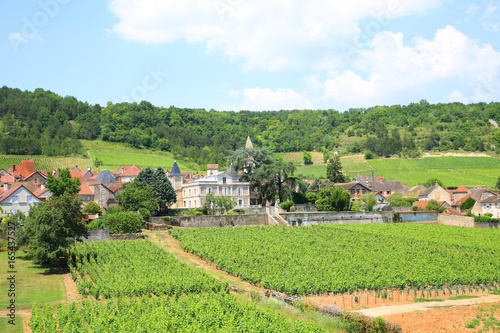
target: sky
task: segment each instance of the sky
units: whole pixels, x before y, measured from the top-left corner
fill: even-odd
[[[0,0],[0,85],[32,91],[39,88],[93,104],[150,101],[153,105],[238,111],[243,110],[258,111],[300,109],[331,109],[343,111],[353,108],[413,103],[425,99],[431,103],[463,102],[468,103],[500,101],[500,1],[430,0],[359,0],[343,1],[321,0],[294,1],[232,0],[38,0]]]

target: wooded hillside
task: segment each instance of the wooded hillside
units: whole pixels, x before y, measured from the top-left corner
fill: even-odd
[[[405,106],[398,105],[353,109],[342,112],[335,110],[317,110],[220,112],[211,110],[153,106],[150,102],[114,104],[110,102],[106,106],[90,105],[71,96],[63,97],[40,88],[32,92],[4,87],[0,88],[0,154],[25,154],[56,156],[82,153],[79,139],[100,140],[125,143],[138,148],[150,148],[173,152],[175,157],[191,159],[198,164],[223,163],[229,151],[244,146],[248,134],[255,144],[276,152],[319,151],[343,147],[350,152],[363,152],[368,150],[380,156],[395,155],[416,157],[423,151],[439,150],[492,151],[500,152],[500,131],[490,123],[490,119],[500,122],[500,103],[496,102],[464,105],[460,103],[439,104],[431,105],[424,100]]]

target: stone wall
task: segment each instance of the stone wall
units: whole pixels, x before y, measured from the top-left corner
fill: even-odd
[[[146,238],[146,235],[142,233],[132,233],[130,234],[120,234],[112,235],[110,236],[111,240],[133,240]]]
[[[284,213],[280,214],[288,223],[291,226],[296,226],[300,225],[304,226],[316,224],[344,224],[367,223],[392,223],[392,212],[323,212],[299,213],[291,212],[289,213]]]
[[[406,207],[392,207],[392,210],[398,212],[405,212],[412,211],[412,206],[408,206]]]
[[[209,216],[193,216],[187,217],[179,216],[175,216],[164,218],[150,218],[151,228],[155,230],[165,229],[164,225],[169,225],[173,226],[197,228],[204,227],[214,227],[237,226],[247,226],[272,225],[267,214],[252,214],[250,215],[231,215]]]
[[[436,222],[438,217],[438,213],[435,211],[411,211],[407,212],[399,212],[399,214],[401,222]]]
[[[455,215],[443,214],[439,214],[437,218],[437,223],[440,224],[452,226],[469,227],[473,227],[475,226],[474,219],[473,217],[459,216]]]
[[[93,229],[89,230],[89,237],[87,238],[82,238],[82,241],[85,242],[99,241],[108,240],[110,239],[110,236],[109,229],[105,228],[103,229]]]
[[[496,222],[497,223],[481,222],[476,222],[478,223],[474,223],[474,227],[484,229],[492,228],[496,228],[499,229],[500,227],[500,223]]]

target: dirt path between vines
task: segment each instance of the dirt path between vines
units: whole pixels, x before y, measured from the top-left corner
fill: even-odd
[[[208,262],[195,255],[185,251],[181,247],[179,241],[172,237],[169,233],[159,232],[152,233],[148,233],[149,239],[173,255],[179,260],[189,265],[193,265],[206,270],[209,275],[224,283],[225,282],[247,291],[254,291],[259,293],[259,295],[263,295],[263,288],[251,284],[216,267],[215,265]]]

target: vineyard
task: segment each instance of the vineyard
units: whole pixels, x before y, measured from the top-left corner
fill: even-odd
[[[49,306],[43,309],[34,306],[32,310],[31,327],[33,333],[42,332],[304,332],[324,332],[324,328],[297,320],[288,320],[283,314],[261,310],[251,304],[237,302],[234,296],[218,293],[211,294],[191,295],[174,300],[164,296],[152,298],[147,296],[139,298],[121,298],[104,302],[98,302],[91,300],[84,300],[82,304],[59,305],[55,314],[53,308]]]
[[[39,156],[17,155],[0,155],[0,169],[5,169],[12,165],[18,165],[21,161],[26,160],[33,158],[34,164],[36,170],[56,170],[59,168],[71,168],[77,165],[80,170],[85,170],[89,167],[92,167],[91,161],[89,158],[79,157],[53,157]]]
[[[138,241],[80,243],[70,249],[69,267],[73,278],[77,284],[79,291],[82,295],[91,295],[97,298],[101,296],[105,298],[124,296],[159,295],[178,296],[183,294],[198,293],[205,291],[220,292],[229,287],[221,284],[201,271],[183,264],[163,250],[146,240],[136,240]]]
[[[302,295],[350,292],[357,290],[380,290],[386,288],[417,288],[433,286],[441,289],[456,286],[481,284],[481,288],[497,288],[497,283],[500,279],[500,229],[463,229],[433,225],[380,224],[364,225],[320,225],[299,228],[271,227],[259,227],[188,229],[176,229],[171,232],[185,250],[214,262],[217,267],[254,284],[286,293]]]

